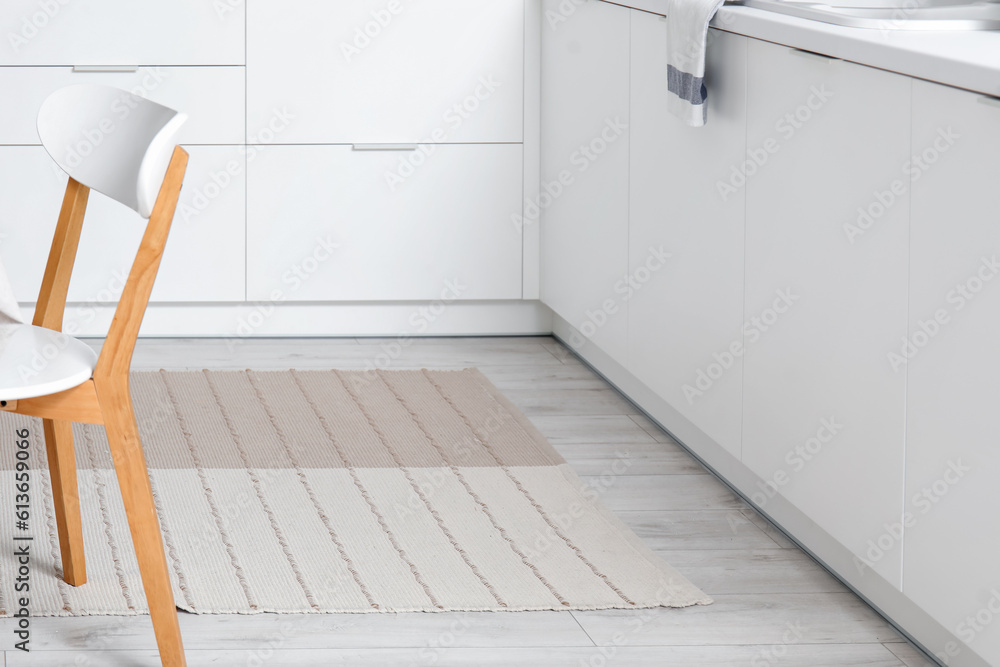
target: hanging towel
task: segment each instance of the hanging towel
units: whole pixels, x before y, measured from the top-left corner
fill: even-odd
[[[709,22],[725,0],[667,0],[666,18],[667,26],[667,58],[668,110],[690,126],[703,126],[707,119],[706,89],[704,84],[705,58]]]

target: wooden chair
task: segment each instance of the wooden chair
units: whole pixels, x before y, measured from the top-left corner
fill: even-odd
[[[77,85],[55,91],[42,105],[38,118],[38,131],[44,148],[69,177],[32,324],[17,324],[0,351],[0,409],[42,418],[54,499],[64,579],[75,587],[87,582],[73,441],[72,422],[103,424],[106,430],[162,663],[165,667],[179,667],[186,664],[157,514],[129,390],[129,373],[132,354],[170,228],[189,156],[173,140],[186,115],[110,86]],[[68,287],[91,188],[135,209],[148,223],[99,358],[88,345],[61,332]],[[37,374],[17,373],[18,361],[51,349],[60,350]]]

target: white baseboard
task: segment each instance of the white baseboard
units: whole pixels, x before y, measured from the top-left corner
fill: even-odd
[[[867,567],[859,572],[852,553],[785,498],[777,494],[768,500],[766,508],[759,510],[795,542],[880,613],[905,635],[931,655],[946,655],[949,646],[958,648],[957,654],[948,657],[948,667],[989,667],[989,663],[932,617],[896,587]],[[553,334],[633,402],[750,504],[756,506],[750,499],[762,480],[745,465],[632,375],[625,367],[591,342],[564,319],[553,313]]]
[[[149,304],[139,335],[147,337],[212,337],[235,338],[295,336],[385,336],[500,335],[551,334],[551,310],[536,301],[458,302],[436,302],[361,303],[267,303]],[[114,305],[96,306],[70,303],[65,311],[64,332],[82,337],[106,335],[114,313]],[[35,304],[22,304],[21,309],[26,321],[30,321]]]

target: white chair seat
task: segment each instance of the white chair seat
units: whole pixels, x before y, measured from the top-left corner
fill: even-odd
[[[82,384],[91,378],[97,363],[97,355],[91,347],[77,339],[51,329],[24,324],[8,324],[0,328],[0,400],[18,400],[57,393]]]

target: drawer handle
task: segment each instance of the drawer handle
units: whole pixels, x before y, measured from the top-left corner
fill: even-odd
[[[120,73],[133,73],[138,71],[138,65],[75,65],[72,69],[73,72],[89,73],[97,72]]]
[[[997,107],[1000,107],[1000,98],[995,97],[991,96],[984,95],[977,98],[978,102],[985,105]]]
[[[418,144],[401,144],[379,143],[362,143],[360,144],[352,144],[352,150],[357,151],[414,151],[418,149]]]
[[[804,58],[825,62],[830,62],[840,60],[837,58],[806,50],[794,48],[789,48],[789,52],[794,55]]]

